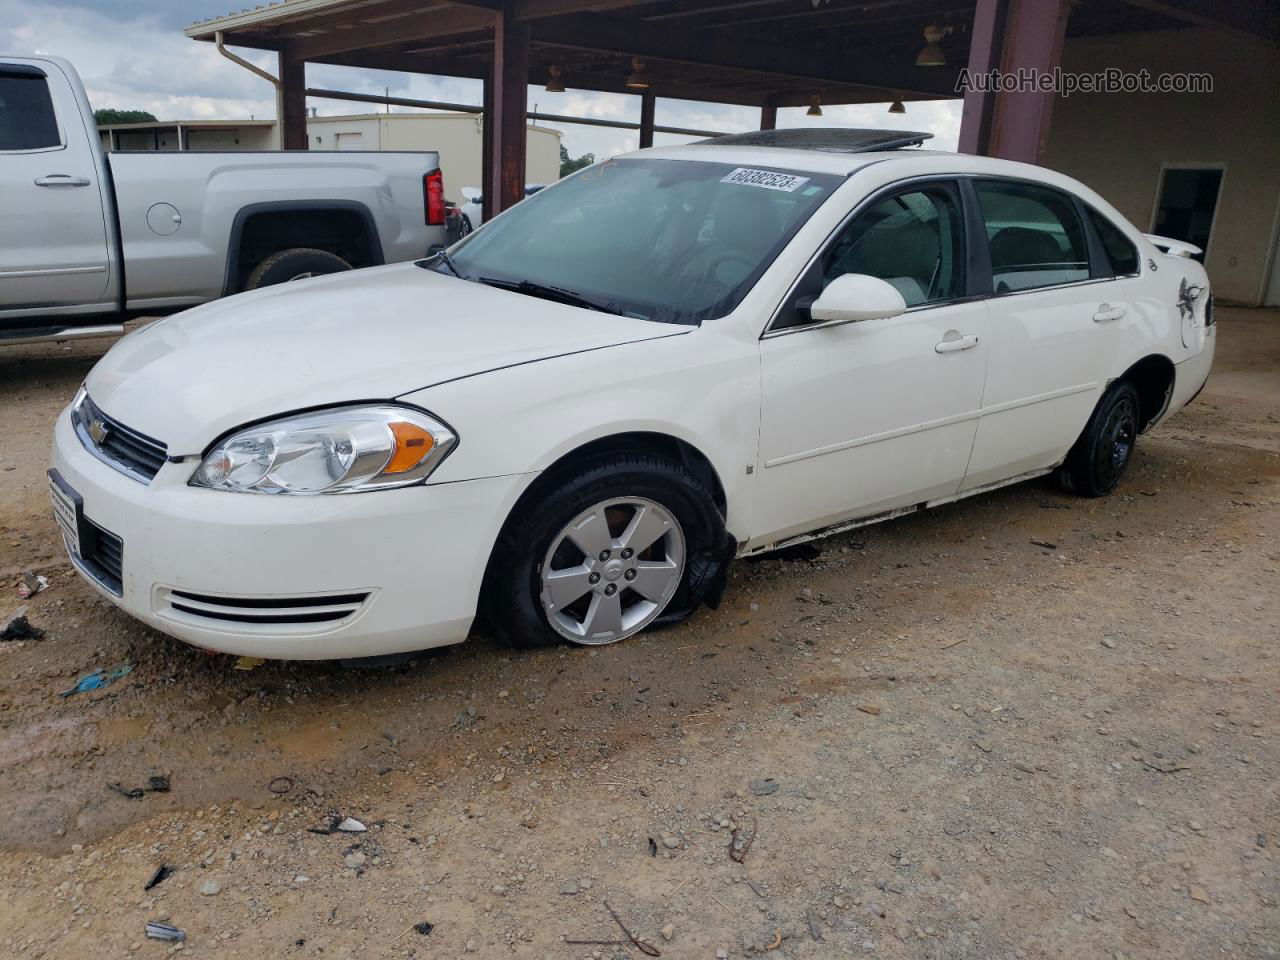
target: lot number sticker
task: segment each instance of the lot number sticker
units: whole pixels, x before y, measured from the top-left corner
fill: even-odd
[[[786,192],[792,192],[809,182],[809,178],[759,169],[743,168],[737,168],[722,178],[721,182],[739,184]]]

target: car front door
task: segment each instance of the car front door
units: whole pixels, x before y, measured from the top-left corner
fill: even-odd
[[[1091,255],[1084,205],[1062,190],[1023,181],[978,178],[965,184],[983,221],[987,248],[979,250],[979,260],[989,259],[992,295],[987,302],[990,330],[988,369],[981,416],[963,491],[1053,466],[1062,460],[1083,429],[1105,385],[1107,352],[1134,316],[1124,292]]]
[[[941,180],[891,188],[863,202],[804,272],[761,341],[762,403],[753,547],[862,516],[955,494],[963,477],[975,434],[987,361],[987,328],[985,304],[969,290],[968,241],[958,185]],[[875,276],[897,287],[909,309],[897,317],[846,323],[812,323],[804,307],[836,278],[849,273]]]
[[[0,223],[0,310],[92,304],[102,299],[109,282],[107,234],[97,164],[91,151],[100,149],[96,131],[86,131],[69,79],[53,65],[0,61],[0,189],[5,199]]]

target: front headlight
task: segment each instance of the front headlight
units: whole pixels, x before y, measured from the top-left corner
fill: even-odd
[[[457,437],[448,426],[418,409],[387,404],[326,409],[261,424],[232,433],[210,450],[189,482],[192,486],[246,493],[303,495],[345,493],[404,486],[424,480],[457,444]]]

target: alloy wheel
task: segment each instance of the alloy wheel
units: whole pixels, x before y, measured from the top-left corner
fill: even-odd
[[[640,497],[622,497],[600,502],[574,517],[552,540],[540,569],[540,598],[548,623],[562,637],[577,644],[598,645],[616,642],[641,631],[660,614],[680,585],[685,565],[685,538],[675,515],[656,502]]]

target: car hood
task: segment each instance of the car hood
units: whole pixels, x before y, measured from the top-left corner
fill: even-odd
[[[586,310],[465,281],[410,264],[399,264],[295,282],[236,296],[165,318],[121,339],[92,370],[85,385],[100,410],[127,426],[167,444],[171,457],[198,454],[216,437],[242,424],[307,408],[357,401],[390,399],[442,382],[563,355],[682,333],[688,328]]]

